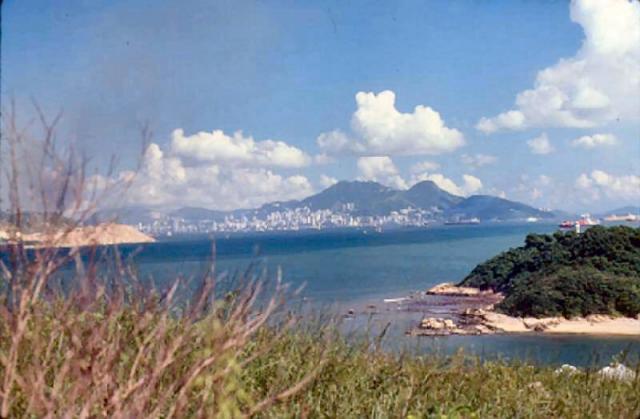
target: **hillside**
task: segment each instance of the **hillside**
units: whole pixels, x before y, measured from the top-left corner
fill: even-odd
[[[374,182],[359,182],[340,182],[321,192],[297,203],[288,202],[287,207],[294,207],[307,206],[312,209],[335,209],[346,203],[354,203],[356,214],[373,215],[383,215],[409,207],[430,211],[436,216],[443,219],[477,217],[483,220],[504,220],[525,219],[529,217],[551,218],[555,215],[551,212],[542,211],[526,205],[492,196],[482,195],[473,196],[466,198],[451,194],[441,189],[433,181],[425,181],[417,183],[410,189],[401,191],[390,188]]]
[[[195,220],[195,221],[203,219],[212,220],[219,220],[224,219],[228,212],[195,207],[184,207],[173,211],[169,213],[170,216],[182,218],[186,220]]]
[[[412,205],[413,204],[404,197],[402,192],[387,187],[375,182],[340,182],[315,195],[305,199],[300,202],[300,206],[307,206],[313,210],[322,209],[338,209],[342,206],[350,203],[354,205],[355,212],[370,215],[376,215],[385,213]]]
[[[407,190],[397,190],[372,181],[341,181],[318,193],[301,200],[282,201],[267,203],[256,209],[241,209],[230,211],[219,211],[202,208],[186,207],[170,211],[163,211],[141,207],[133,207],[125,208],[120,211],[103,211],[95,218],[95,222],[107,222],[115,219],[128,224],[147,223],[172,217],[193,221],[207,220],[212,221],[222,221],[226,216],[264,218],[275,211],[292,210],[305,207],[313,210],[331,210],[337,212],[346,212],[358,216],[381,216],[408,208],[423,210],[435,221],[444,221],[452,219],[477,217],[484,221],[497,220],[501,221],[522,220],[531,217],[544,219],[557,218],[559,214],[549,211],[543,211],[524,204],[496,197],[485,195],[472,196],[467,198],[454,195],[443,190],[431,181],[420,182]]]
[[[415,206],[419,208],[427,209],[435,207],[442,209],[446,209],[456,205],[465,200],[463,197],[457,196],[449,193],[441,189],[432,181],[423,181],[416,184],[403,193],[404,197]]]
[[[386,214],[394,210],[408,207],[412,204],[403,197],[402,191],[395,190],[375,182],[354,181],[348,182],[343,181],[335,184],[317,194],[311,196],[299,201],[278,202],[266,204],[258,209],[257,213],[266,213],[287,208],[291,209],[305,207],[315,210],[342,210],[346,204],[353,204],[354,208],[353,212],[360,215],[375,215]]]
[[[477,266],[459,285],[502,292],[506,296],[496,309],[514,316],[563,316],[568,317],[596,314],[608,314],[634,317],[640,314],[640,229],[621,226],[607,228],[596,225],[582,234],[557,232],[552,235],[531,234],[526,238],[524,246],[509,250]]]
[[[448,217],[459,217],[463,218],[476,217],[482,220],[488,220],[497,219],[501,220],[524,219],[530,217],[543,218],[552,218],[556,215],[552,212],[539,210],[524,204],[496,197],[484,195],[475,195],[461,201],[447,210]]]

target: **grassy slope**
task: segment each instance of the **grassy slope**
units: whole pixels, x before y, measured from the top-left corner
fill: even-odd
[[[576,376],[556,375],[550,367],[537,368],[531,365],[505,362],[481,362],[458,355],[450,358],[405,356],[399,357],[360,348],[350,348],[343,344],[334,342],[330,347],[330,353],[326,365],[317,378],[308,388],[288,403],[274,406],[264,417],[300,417],[303,413],[313,417],[507,417],[637,417],[640,412],[640,382],[626,383],[600,379],[592,373]],[[284,387],[301,374],[301,365],[311,361],[319,349],[317,340],[295,336],[280,343],[269,357],[250,366],[243,375],[243,381],[249,384],[252,394],[264,395],[270,389]]]
[[[39,416],[52,409],[59,414],[79,411],[85,406],[96,417],[112,417],[117,407],[112,395],[141,379],[144,384],[118,407],[124,415],[168,414],[177,404],[176,392],[172,386],[184,380],[193,367],[213,354],[216,360],[202,371],[190,387],[178,410],[180,416],[237,417],[256,408],[259,417],[452,417],[637,417],[640,412],[640,380],[629,382],[602,379],[592,373],[573,376],[555,375],[552,368],[505,362],[482,362],[459,355],[454,357],[393,355],[372,349],[371,342],[348,344],[334,334],[291,330],[279,336],[271,327],[263,329],[243,345],[240,351],[225,351],[221,347],[233,329],[215,317],[207,317],[193,324],[171,320],[164,328],[168,331],[145,348],[144,336],[157,336],[154,331],[164,320],[148,311],[140,315],[128,309],[112,313],[100,311],[79,312],[36,308],[36,315],[30,323],[19,355],[18,375],[26,381],[18,380],[11,395],[10,417]],[[5,324],[0,323],[0,356],[7,358],[10,338]],[[158,366],[175,342],[181,342],[172,363],[163,370]],[[311,370],[313,379],[296,389]],[[137,361],[137,373],[131,382],[130,372]],[[293,388],[290,396],[276,397]],[[0,367],[0,378],[6,372]],[[243,363],[257,353],[255,359]]]

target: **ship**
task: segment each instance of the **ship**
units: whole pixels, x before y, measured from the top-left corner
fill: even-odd
[[[584,214],[581,219],[575,220],[566,220],[559,224],[559,227],[563,229],[569,229],[585,227],[593,226],[599,224],[599,221],[591,218],[589,214]]]
[[[476,217],[472,218],[466,219],[462,219],[447,221],[443,224],[448,225],[475,225],[480,223],[480,219]]]
[[[622,215],[611,215],[604,218],[604,221],[609,222],[634,222],[640,220],[640,218],[636,215],[629,213],[630,214]]]

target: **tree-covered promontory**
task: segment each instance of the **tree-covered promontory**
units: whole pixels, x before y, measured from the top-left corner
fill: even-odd
[[[569,317],[593,314],[608,314],[634,317],[640,314],[640,229],[623,226],[607,227],[595,226],[580,234],[573,232],[559,232],[549,235],[530,234],[526,238],[524,246],[509,250],[477,266],[460,284],[503,293],[506,298],[495,308],[510,315],[525,316],[562,316]]]

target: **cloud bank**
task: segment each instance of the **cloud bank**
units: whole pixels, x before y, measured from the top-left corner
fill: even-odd
[[[616,176],[601,170],[593,170],[590,174],[584,173],[579,176],[576,181],[576,187],[591,195],[592,199],[597,200],[603,197],[628,201],[634,201],[637,203],[640,198],[640,176],[634,175],[624,175]]]
[[[572,141],[572,147],[579,147],[587,149],[591,149],[604,146],[609,146],[617,144],[617,138],[612,134],[592,134],[594,135],[583,136]]]
[[[498,160],[496,156],[479,153],[474,155],[462,154],[461,159],[462,163],[469,167],[474,169],[493,164]]]
[[[616,0],[573,0],[570,7],[571,20],[583,27],[585,37],[580,50],[572,57],[560,59],[556,64],[538,72],[533,87],[516,95],[515,108],[493,117],[482,118],[475,127],[486,134],[504,130],[520,130],[533,127],[557,127],[588,128],[601,126],[615,120],[637,120],[640,116],[640,97],[629,92],[640,92],[640,3],[636,1]]]
[[[460,131],[447,127],[438,112],[427,106],[419,105],[415,107],[412,113],[402,113],[395,108],[395,92],[387,90],[377,94],[370,92],[357,92],[356,97],[357,108],[352,117],[351,122],[352,136],[337,130],[321,134],[317,139],[317,144],[325,153],[336,154],[347,153],[365,155],[435,155],[450,152],[464,145],[464,136]]]
[[[271,140],[256,141],[251,137],[245,137],[240,130],[231,135],[226,135],[222,130],[215,130],[211,132],[201,132],[185,137],[183,130],[177,129],[172,133],[171,148],[172,154],[178,157],[195,161],[237,166],[260,167],[277,167],[298,168],[306,166],[311,162],[311,158],[301,150],[284,142]]]
[[[411,184],[415,184],[422,181],[432,181],[441,189],[452,194],[460,196],[469,196],[479,191],[484,187],[480,179],[467,173],[462,176],[463,180],[462,184],[458,185],[451,179],[446,177],[442,174],[438,173],[430,173],[426,172],[421,174],[414,175],[411,180]]]
[[[275,172],[276,167],[289,170],[306,166],[311,160],[304,152],[281,141],[268,140],[258,141],[239,132],[228,136],[223,131],[201,132],[187,137],[180,129],[174,131],[168,149],[164,151],[157,143],[151,143],[146,149],[140,170],[135,177],[128,195],[130,204],[166,207],[199,206],[223,210],[256,207],[266,202],[304,198],[315,192],[308,178],[299,174],[285,175]],[[132,172],[123,172],[119,176],[133,176]]]
[[[537,137],[527,141],[527,144],[533,154],[544,155],[552,153],[555,149],[551,144],[546,133],[544,133]]]
[[[407,185],[404,179],[399,174],[398,170],[389,156],[370,156],[368,157],[362,157],[357,160],[357,165],[361,180],[373,181],[378,182],[391,187],[399,189],[406,189]]]

